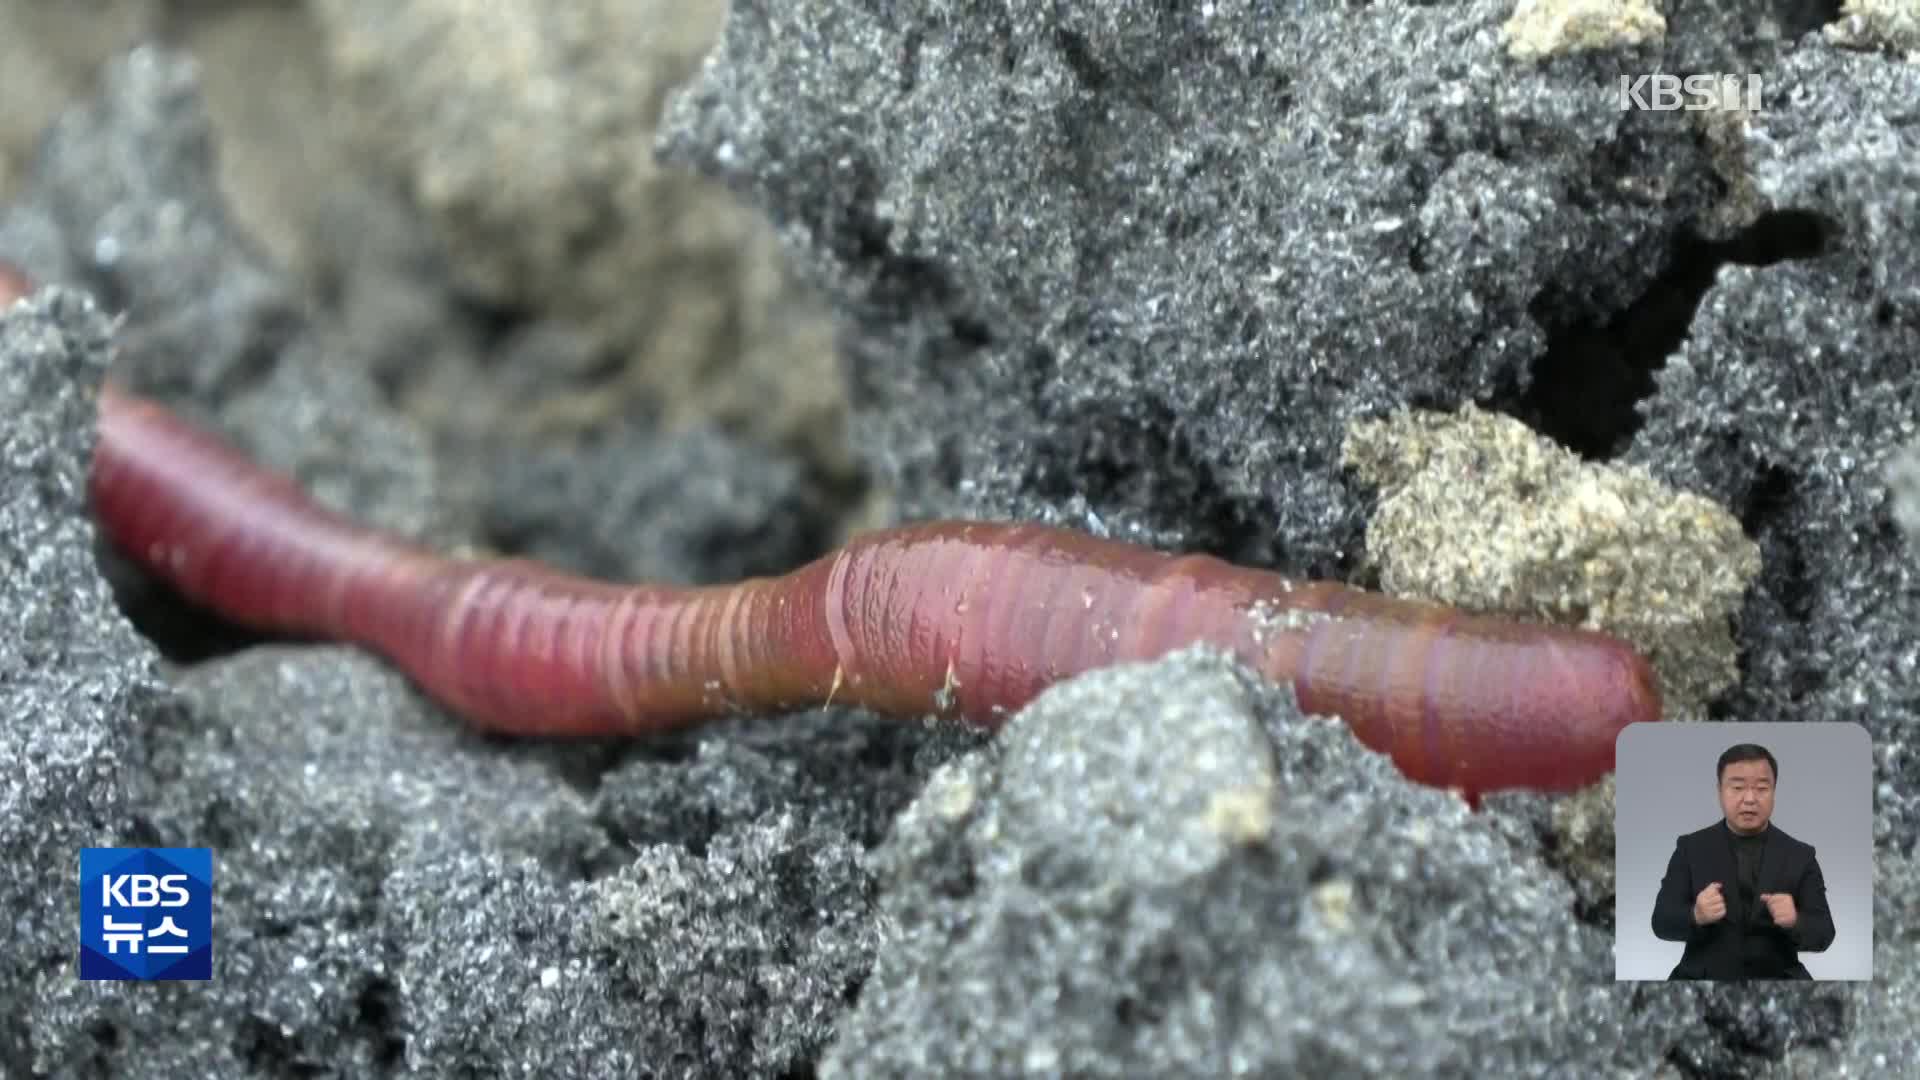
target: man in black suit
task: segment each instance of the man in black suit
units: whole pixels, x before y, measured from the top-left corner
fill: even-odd
[[[1679,837],[1654,906],[1651,929],[1659,939],[1686,942],[1685,950],[1669,979],[1808,979],[1812,977],[1796,955],[1799,951],[1820,952],[1836,937],[1814,848],[1771,824],[1778,767],[1773,755],[1760,745],[1740,744],[1720,755],[1716,777],[1723,821]]]

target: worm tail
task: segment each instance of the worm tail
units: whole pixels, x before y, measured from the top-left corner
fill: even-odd
[[[821,631],[824,563],[782,579],[708,588],[604,584],[517,559],[453,560],[367,527],[316,503],[289,478],[262,468],[221,440],[109,382],[102,389],[97,443],[88,482],[94,513],[112,542],[191,601],[254,629],[352,642],[380,653],[432,695],[478,725],[496,731],[542,735],[634,733],[680,726],[733,709],[760,709],[819,702],[831,689],[836,665]]]
[[[1662,704],[1654,673],[1645,659],[1624,642],[1597,632],[1480,616],[1336,586],[1315,597],[1318,617],[1308,617],[1305,627],[1274,638],[1263,661],[1270,674],[1293,681],[1305,711],[1342,716],[1364,744],[1389,755],[1406,775],[1425,783],[1477,793],[1512,788],[1566,790],[1588,785],[1614,769],[1616,736],[1628,723],[1659,720]]]
[[[126,394],[109,381],[101,390],[98,438],[89,476],[89,496],[97,518],[117,546],[191,599],[245,625],[276,632],[332,636],[354,629],[347,613],[361,609],[379,610],[437,560],[430,553],[369,529],[317,504],[289,478],[257,466],[226,444],[155,403]]]

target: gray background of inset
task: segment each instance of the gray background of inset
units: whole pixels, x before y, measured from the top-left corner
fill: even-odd
[[[1616,858],[1617,877],[1616,978],[1632,980],[1664,980],[1681,957],[1685,945],[1655,938],[1651,926],[1653,905],[1678,837],[1721,820],[1715,781],[1718,754],[1737,743],[1750,742],[1767,747],[1780,765],[1772,823],[1793,837],[1815,846],[1837,935],[1826,952],[1801,952],[1800,958],[1815,979],[1867,979],[1872,977],[1871,741],[1863,726],[1849,723],[1754,723],[1632,724],[1623,731],[1617,743]]]

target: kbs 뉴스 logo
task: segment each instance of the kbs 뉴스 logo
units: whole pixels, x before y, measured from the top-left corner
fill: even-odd
[[[80,977],[84,980],[204,980],[212,978],[212,854],[209,848],[86,848],[80,854]]]

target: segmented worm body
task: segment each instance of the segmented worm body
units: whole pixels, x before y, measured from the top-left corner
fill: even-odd
[[[1613,769],[1615,736],[1627,723],[1659,719],[1660,700],[1649,664],[1625,643],[1600,633],[1479,616],[1330,583],[1300,582],[1200,555],[1177,556],[1052,527],[947,521],[869,533],[787,575],[718,586],[611,585],[573,577],[522,559],[450,559],[322,508],[286,477],[265,470],[210,434],[110,383],[103,390],[89,494],[109,540],[188,598],[246,626],[358,643],[383,655],[444,704],[486,730],[532,735],[638,733],[665,730],[734,710],[786,710],[839,701],[902,716],[938,713],[993,727],[1052,683],[1081,672],[1205,642],[1294,687],[1304,711],[1344,718],[1365,745],[1386,753],[1410,779],[1478,794],[1504,788],[1568,789],[1590,783]]]

